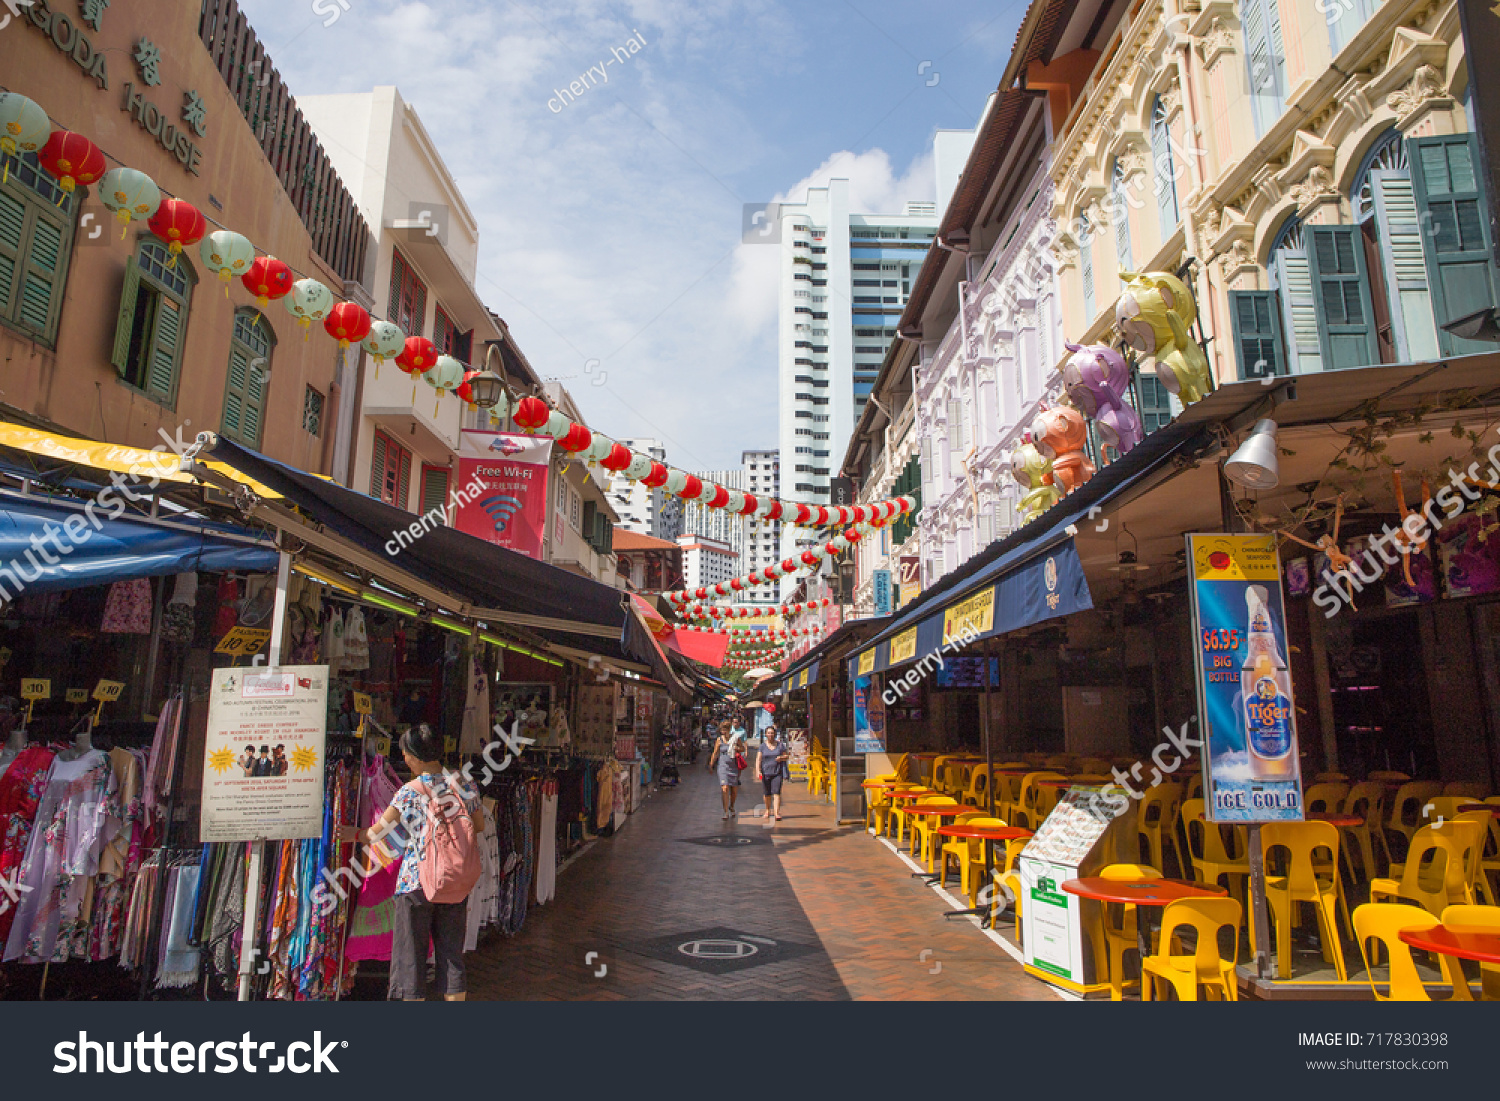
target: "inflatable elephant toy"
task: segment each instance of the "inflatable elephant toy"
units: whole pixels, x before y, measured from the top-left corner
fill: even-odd
[[[1087,422],[1078,410],[1064,406],[1043,409],[1032,423],[1031,434],[1041,455],[1051,461],[1051,479],[1062,487],[1063,493],[1070,493],[1094,475],[1096,469],[1086,456],[1084,449],[1088,442]]]
[[[1144,431],[1138,414],[1125,400],[1131,377],[1130,367],[1122,355],[1107,345],[1080,346],[1069,343],[1065,345],[1072,354],[1062,370],[1063,384],[1070,399],[1078,409],[1095,421],[1100,443],[1123,455],[1144,439]]]
[[[1063,496],[1053,482],[1050,462],[1028,438],[1011,455],[1012,477],[1026,491],[1018,503],[1023,525],[1045,512]]]
[[[1199,346],[1192,340],[1189,330],[1197,316],[1193,295],[1180,280],[1167,273],[1122,273],[1126,286],[1116,305],[1116,325],[1125,341],[1138,352],[1154,358],[1156,374],[1165,387],[1186,405],[1199,401],[1213,389],[1207,360]]]

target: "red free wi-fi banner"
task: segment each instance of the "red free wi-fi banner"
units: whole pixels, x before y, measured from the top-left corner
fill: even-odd
[[[548,477],[552,438],[467,430],[462,432],[457,483],[451,489],[456,506],[455,527],[462,532],[541,560],[548,503]]]

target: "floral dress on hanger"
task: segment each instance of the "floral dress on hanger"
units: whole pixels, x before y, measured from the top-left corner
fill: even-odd
[[[56,754],[42,744],[32,744],[23,749],[0,778],[0,865],[0,879],[17,882],[16,873],[24,861],[40,802],[48,784],[48,777]],[[10,932],[17,908],[9,905],[0,914],[0,949],[2,949]]]

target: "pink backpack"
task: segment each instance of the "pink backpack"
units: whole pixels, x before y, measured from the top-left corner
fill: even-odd
[[[478,835],[472,819],[456,793],[450,790],[440,798],[434,798],[430,781],[423,781],[427,797],[428,837],[419,865],[419,882],[425,898],[432,903],[459,903],[466,899],[477,882],[482,869]]]

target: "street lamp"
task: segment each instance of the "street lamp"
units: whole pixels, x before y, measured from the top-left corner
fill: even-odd
[[[468,382],[473,399],[473,403],[480,408],[492,409],[499,403],[505,390],[504,379],[490,368],[492,359],[498,355],[498,342],[488,342],[486,352],[485,370],[470,378]]]

